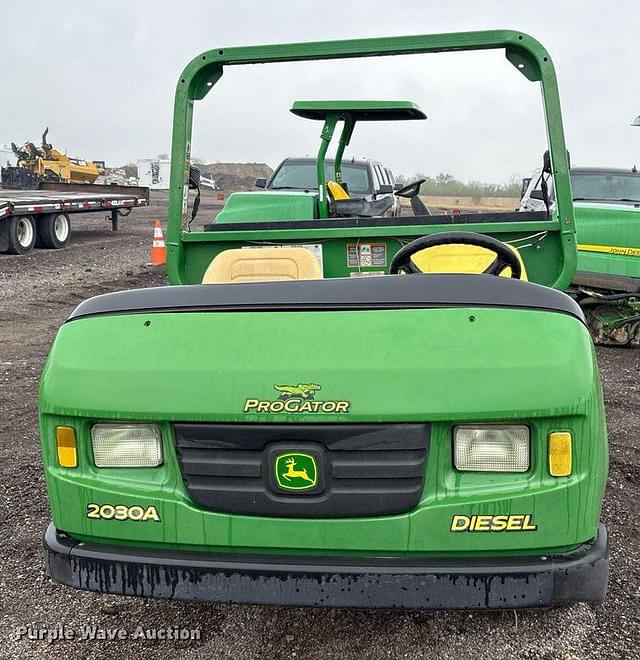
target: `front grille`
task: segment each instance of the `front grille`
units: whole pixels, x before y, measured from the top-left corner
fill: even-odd
[[[198,506],[220,512],[273,517],[328,518],[374,516],[397,514],[416,508],[422,494],[430,427],[426,424],[294,424],[289,425],[227,424],[173,424],[175,444],[183,479],[190,498]],[[318,484],[305,492],[282,492],[274,480],[274,457],[289,452],[304,453],[315,457],[318,469]]]

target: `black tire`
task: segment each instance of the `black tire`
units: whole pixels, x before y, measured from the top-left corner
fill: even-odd
[[[29,216],[14,216],[8,220],[8,230],[7,232],[8,244],[7,253],[14,254],[20,255],[28,253],[34,246],[36,238],[36,229],[33,217]]]
[[[38,239],[39,247],[47,249],[60,249],[66,246],[69,242],[71,231],[69,215],[64,213],[53,213],[41,217],[37,223]]]

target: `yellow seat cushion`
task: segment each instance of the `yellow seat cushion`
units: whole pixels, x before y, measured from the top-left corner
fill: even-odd
[[[350,196],[341,184],[333,181],[327,181],[327,188],[333,200],[336,201],[350,199]]]
[[[424,273],[481,273],[496,259],[496,254],[490,250],[481,247],[469,245],[441,245],[422,250],[410,257],[414,264]],[[521,264],[522,272],[520,279],[527,281],[526,269],[519,253],[514,247],[509,246],[516,255]],[[499,274],[503,277],[511,277],[511,270],[508,266]]]
[[[319,279],[323,277],[322,270],[318,258],[309,250],[299,247],[258,247],[254,248],[232,249],[221,252],[212,261],[208,267],[202,279],[202,284],[256,281],[272,281],[314,279]]]

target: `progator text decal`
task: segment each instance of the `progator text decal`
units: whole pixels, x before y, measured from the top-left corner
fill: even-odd
[[[276,399],[270,400],[263,400],[255,398],[247,398],[244,405],[244,413],[269,413],[276,414],[280,413],[291,414],[311,413],[326,414],[344,414],[349,413],[351,403],[346,400],[316,400],[316,394],[322,389],[321,385],[313,383],[300,383],[296,385],[273,385],[274,390],[279,393]]]

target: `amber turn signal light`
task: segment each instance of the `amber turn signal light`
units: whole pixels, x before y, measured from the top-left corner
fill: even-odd
[[[56,426],[56,440],[57,454],[59,465],[66,468],[74,468],[78,466],[77,445],[75,430],[73,427],[65,426]]]
[[[548,441],[549,469],[551,476],[558,477],[570,476],[572,469],[572,437],[570,432],[555,432],[549,434]]]

